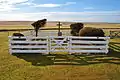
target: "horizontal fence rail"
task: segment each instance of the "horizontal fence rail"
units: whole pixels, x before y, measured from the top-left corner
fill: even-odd
[[[44,53],[48,54],[49,52],[49,48],[48,44],[49,40],[48,42],[48,37],[11,37],[10,35],[9,40],[9,46],[10,50],[9,50],[11,54],[14,53]]]
[[[70,53],[108,53],[108,50],[109,46],[108,48],[109,40],[111,38],[107,37],[71,37],[69,38],[70,42],[69,47]]]
[[[67,36],[56,36],[40,37],[17,37],[9,36],[9,50],[10,54],[15,53],[41,53],[48,54],[54,52],[68,52],[69,54],[82,53],[106,53],[107,55],[108,51],[108,47],[109,49],[108,43],[109,45],[109,39],[111,38],[107,37],[83,37]]]

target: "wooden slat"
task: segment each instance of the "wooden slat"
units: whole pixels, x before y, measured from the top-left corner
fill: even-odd
[[[9,36],[10,39],[48,39],[48,37],[21,37]]]
[[[19,38],[24,38],[37,39],[41,39],[42,38],[42,39],[55,38],[72,38],[77,39],[75,38],[82,39],[110,39],[110,37],[81,37],[77,36],[79,37],[71,36],[49,36],[51,37],[21,37]],[[8,37],[12,39],[15,38],[13,39],[18,38],[20,37],[10,36]]]
[[[48,42],[44,41],[12,41],[9,43],[15,44],[13,43],[17,43],[20,44],[18,43],[23,44],[33,44],[31,43],[38,44],[46,44]]]
[[[71,50],[70,53],[107,53],[109,51],[105,50]]]
[[[52,38],[51,42],[65,42],[67,40],[65,39],[61,40],[57,39],[59,40],[53,39]]]
[[[81,46],[80,44],[79,46],[77,45],[75,46],[70,46],[70,48],[108,48],[108,46],[94,46],[96,45],[93,46],[89,45],[85,46],[87,45]]]
[[[41,46],[33,45],[35,46],[30,45],[26,46],[20,45],[15,45],[17,46],[14,45],[10,47],[13,48],[29,48],[27,49],[32,48],[48,48],[48,46]]]
[[[75,40],[74,40],[69,43],[76,43],[80,44],[78,43],[83,44],[108,44],[110,42],[104,41],[83,41],[79,40],[81,41]]]
[[[54,39],[62,38],[66,38],[70,36],[51,36],[48,38],[56,38]]]
[[[11,50],[12,53],[45,53],[49,51],[46,50]]]
[[[62,45],[67,45],[69,43],[62,43]],[[58,44],[54,42],[53,44],[52,42],[52,45],[56,45]]]
[[[71,36],[68,38],[77,39],[110,39],[110,37],[79,37]]]

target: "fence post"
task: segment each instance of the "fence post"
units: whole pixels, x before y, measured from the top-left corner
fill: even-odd
[[[11,55],[12,53],[12,51],[11,46],[12,48],[11,43],[11,37],[10,36],[8,37],[9,41],[8,39],[9,45],[9,49],[8,50],[10,51],[8,51]]]
[[[49,54],[49,37],[47,35],[47,54]]]
[[[68,47],[69,51],[69,54],[73,54],[71,52],[71,45],[72,47],[71,43],[72,39],[71,41],[71,36],[69,36],[69,38],[68,36],[69,41],[68,45],[69,43],[69,49]]]
[[[49,35],[49,53],[51,53],[51,37]]]
[[[108,53],[109,45],[108,47],[109,41],[110,38],[108,37],[106,37],[106,43],[107,41],[106,46],[106,53],[105,51],[106,55]]]

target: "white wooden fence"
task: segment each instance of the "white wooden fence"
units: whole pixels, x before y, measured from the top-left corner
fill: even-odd
[[[14,53],[49,53],[49,48],[48,43],[49,45],[48,41],[49,43],[48,38],[49,37],[9,37],[9,50],[11,54]]]
[[[108,53],[108,49],[109,39],[111,38],[107,37],[81,37],[65,36],[57,36],[41,37],[15,37],[9,36],[9,48],[10,54],[15,53],[43,53],[48,54],[52,52],[68,52],[69,54],[80,53],[105,53],[107,54]]]

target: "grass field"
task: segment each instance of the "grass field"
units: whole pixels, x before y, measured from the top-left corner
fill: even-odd
[[[60,54],[43,55],[37,54],[18,54],[10,55],[8,51],[8,33],[6,32],[0,32],[0,80],[120,80],[120,44],[116,44],[119,43],[120,43],[120,39],[111,39],[110,42],[110,52],[107,54],[109,55],[64,55],[64,53]],[[10,32],[10,36],[12,33],[13,32]]]
[[[15,26],[10,26],[6,25],[8,26],[0,26],[0,30],[5,29],[33,29],[33,27],[31,26],[19,26],[21,25]]]
[[[14,22],[12,24],[14,24],[14,25],[0,25],[0,30],[2,30],[2,29],[33,29],[33,27],[31,26],[31,23],[28,24],[27,22],[26,24],[25,23],[20,23],[18,22],[16,23]],[[84,24],[85,27],[97,27],[97,28],[120,28],[120,24],[117,23],[116,24],[113,24],[111,23],[111,24],[108,24],[108,23],[86,23]],[[54,22],[54,23],[48,23],[48,24],[46,24],[45,28],[59,28],[56,26],[57,23]],[[67,23],[67,25],[64,25],[65,23],[63,24],[63,26],[61,26],[61,28],[70,28],[70,26],[69,26],[71,23]],[[25,24],[25,25],[22,25],[22,24]],[[5,23],[5,22],[4,22]],[[6,23],[7,23],[7,22]],[[10,24],[10,23],[9,24]],[[27,25],[26,24],[27,24]]]

